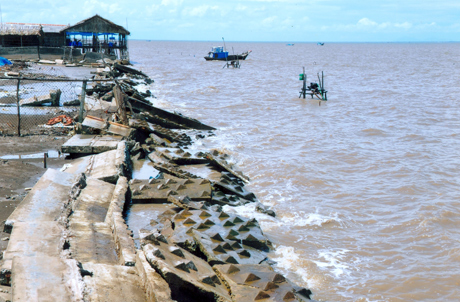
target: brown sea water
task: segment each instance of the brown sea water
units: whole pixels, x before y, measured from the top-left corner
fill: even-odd
[[[240,213],[258,218],[264,231],[277,247],[269,256],[277,262],[277,269],[299,284],[311,288],[315,299],[322,301],[458,301],[460,296],[460,193],[459,189],[460,147],[460,43],[417,43],[333,44],[296,43],[293,47],[280,43],[226,43],[231,53],[253,50],[247,60],[242,62],[241,69],[223,69],[224,62],[206,62],[203,58],[212,46],[220,46],[222,42],[186,42],[130,41],[131,60],[155,81],[150,88],[157,98],[151,101],[157,106],[193,117],[217,128],[216,136],[197,141],[193,147],[204,149],[217,148],[230,154],[233,160],[251,179],[249,187],[263,203],[272,207],[278,216],[274,218],[255,213],[251,206],[235,209]],[[324,71],[328,102],[298,98],[302,82],[297,79],[302,67],[306,68],[308,82],[317,82],[316,72]]]

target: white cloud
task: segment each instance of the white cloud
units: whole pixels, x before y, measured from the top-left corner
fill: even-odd
[[[359,20],[357,24],[359,25],[357,26],[370,26],[374,27],[378,25],[377,23],[367,18],[363,18]]]
[[[249,7],[239,4],[235,7],[236,12],[237,11],[246,11],[248,8]]]
[[[405,23],[395,23],[394,26],[398,28],[409,29],[412,27],[412,24],[408,22],[403,22]]]
[[[166,6],[172,6],[177,7],[182,5],[183,1],[184,0],[162,0],[161,3],[161,5]]]
[[[413,27],[412,23],[408,22],[398,23],[394,23],[388,22],[378,23],[368,18],[362,18],[357,22],[356,26],[359,28],[366,28],[364,27],[379,29],[387,29],[394,28],[405,29],[409,29]],[[354,27],[352,26],[346,26],[351,29]]]
[[[266,18],[261,21],[261,24],[265,26],[269,26],[273,23],[279,18],[275,16],[273,16],[271,17]]]
[[[209,10],[217,10],[218,8],[218,6],[212,6],[212,7],[208,5],[202,5],[197,7],[191,8],[187,8],[182,11],[182,14],[186,16],[197,17],[203,17],[208,11]]]

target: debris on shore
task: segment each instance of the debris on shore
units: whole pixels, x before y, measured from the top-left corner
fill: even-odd
[[[196,150],[189,148],[195,140],[214,135],[213,127],[191,118],[155,107],[149,100],[154,97],[149,90],[137,88],[147,86],[153,82],[146,74],[129,67],[115,63],[95,75],[96,80],[113,79],[112,82],[96,82],[86,90],[86,96],[103,105],[87,113],[83,121],[74,125],[73,136],[62,145],[61,152],[69,154],[69,163],[61,170],[48,169],[4,224],[4,231],[11,234],[0,264],[1,299],[15,301],[283,301],[311,301],[312,292],[308,289],[300,287],[275,270],[267,253],[274,248],[256,220],[225,212],[224,207],[256,203],[258,212],[275,217],[274,212],[261,204],[246,185],[251,180],[231,162],[229,155],[215,150]],[[131,208],[136,204],[152,205],[154,214],[145,225],[134,232],[127,221]],[[149,162],[149,177],[133,177],[133,168],[142,161]],[[191,166],[209,176],[205,177],[190,172]],[[72,121],[71,117],[59,116],[56,120]]]

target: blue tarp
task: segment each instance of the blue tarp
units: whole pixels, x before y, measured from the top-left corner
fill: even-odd
[[[3,57],[0,57],[0,66],[8,65],[12,65],[12,62],[7,59]]]

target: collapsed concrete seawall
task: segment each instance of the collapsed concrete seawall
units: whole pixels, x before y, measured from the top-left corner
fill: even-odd
[[[272,243],[264,234],[256,220],[225,212],[222,206],[237,206],[249,203],[259,203],[261,211],[275,215],[260,204],[254,194],[245,187],[250,180],[230,162],[229,156],[214,150],[191,151],[190,146],[196,140],[213,134],[213,128],[175,113],[164,114],[132,93],[127,99],[128,125],[122,125],[106,119],[113,116],[107,109],[105,118],[86,117],[82,124],[76,127],[77,133],[61,146],[61,152],[70,154],[69,163],[61,171],[48,169],[5,223],[5,230],[12,234],[1,263],[0,284],[11,288],[8,299],[18,301],[310,301],[312,293],[275,271],[267,254],[272,248]],[[133,228],[127,222],[130,208],[137,204],[154,206],[155,215],[148,217],[148,223],[133,234]],[[150,169],[147,177],[133,178],[132,168],[140,161],[148,161]],[[202,178],[186,170],[192,165],[198,169],[209,170],[208,177]],[[144,81],[143,75],[136,75],[137,81]],[[125,80],[136,88],[135,80]]]

